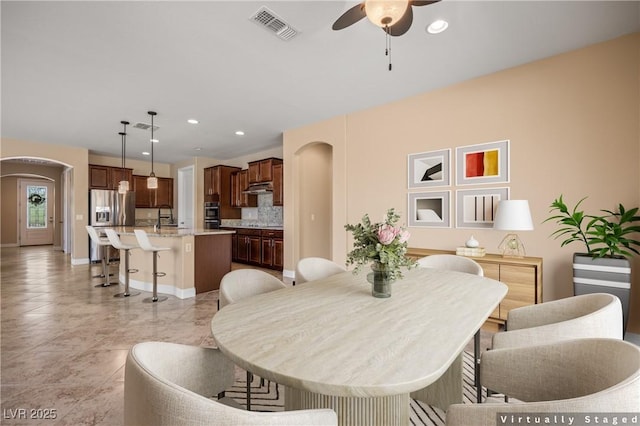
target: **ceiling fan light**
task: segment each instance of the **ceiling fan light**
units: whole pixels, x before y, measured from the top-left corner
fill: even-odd
[[[448,28],[448,22],[444,20],[440,19],[438,19],[430,24],[427,28],[427,32],[431,34],[436,34],[440,33],[444,31]]]
[[[368,18],[374,24],[383,28],[386,27],[390,27],[397,23],[404,15],[409,5],[409,0],[365,0],[365,11]]]

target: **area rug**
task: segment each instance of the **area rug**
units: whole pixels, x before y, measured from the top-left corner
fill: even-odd
[[[251,386],[251,404],[252,411],[282,411],[284,406],[284,391],[282,386],[276,386],[274,382],[261,381],[259,377],[254,377]],[[415,400],[411,400],[410,420],[412,425],[439,426],[445,424],[445,413],[440,409]],[[471,353],[465,352],[463,356],[463,403],[475,403],[476,393],[474,385],[473,357]],[[232,398],[244,407],[246,403],[246,374],[240,370],[236,375],[237,379],[233,387],[226,391],[226,396]]]

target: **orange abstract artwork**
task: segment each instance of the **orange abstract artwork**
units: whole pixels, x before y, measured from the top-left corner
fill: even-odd
[[[486,151],[470,153],[466,154],[465,159],[465,177],[469,178],[487,176],[498,176],[499,172],[498,160],[499,162],[498,150],[492,150],[490,151]]]

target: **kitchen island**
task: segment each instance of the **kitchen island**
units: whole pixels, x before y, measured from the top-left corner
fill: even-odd
[[[158,252],[158,271],[167,275],[158,277],[158,293],[173,295],[181,299],[193,297],[198,293],[219,289],[221,277],[231,270],[231,237],[235,231],[210,229],[184,229],[172,227],[165,227],[156,230],[152,227],[115,227],[124,244],[138,244],[133,229],[143,229],[147,234],[153,246],[167,247],[172,250]],[[151,292],[153,287],[152,260],[152,253],[138,249],[130,250],[130,267],[139,271],[130,275],[130,287]],[[124,262],[120,262],[120,282],[124,282]]]

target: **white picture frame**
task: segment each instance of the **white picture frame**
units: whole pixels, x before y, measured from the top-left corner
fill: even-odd
[[[451,149],[445,149],[441,150],[411,154],[408,155],[408,189],[421,188],[425,188],[443,186],[450,186],[451,178]]]
[[[490,184],[503,183],[508,183],[510,180],[510,140],[503,140],[494,142],[465,146],[456,148],[456,185]]]
[[[492,228],[498,203],[503,200],[509,200],[509,187],[501,187],[499,188],[465,189],[456,191],[456,228]]]
[[[440,191],[436,192],[409,193],[408,196],[408,227],[414,227],[451,228],[451,223],[450,219],[451,211],[451,191]]]

